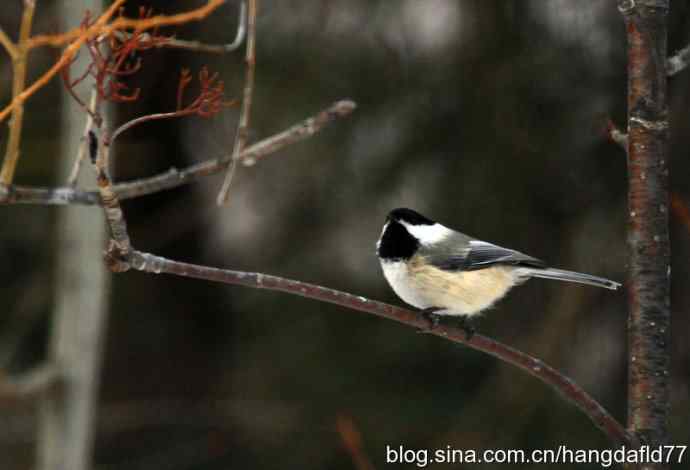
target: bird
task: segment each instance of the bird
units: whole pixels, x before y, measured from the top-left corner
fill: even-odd
[[[614,290],[620,287],[620,283],[592,275],[549,267],[544,261],[511,249],[501,247],[472,237],[449,228],[428,218],[409,208],[396,208],[387,215],[380,237],[376,244],[376,250],[385,278],[395,293],[406,303],[421,310],[423,315],[432,323],[430,329],[437,327],[441,318],[446,316],[458,318],[468,340],[476,333],[471,320],[502,298],[514,287],[532,278],[541,278],[583,284]]]

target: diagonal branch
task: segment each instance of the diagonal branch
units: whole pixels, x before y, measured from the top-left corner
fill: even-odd
[[[256,30],[257,0],[248,0],[249,4],[249,8],[247,24],[247,39],[245,60],[246,62],[246,72],[242,106],[238,123],[234,146],[229,165],[221,188],[217,198],[217,205],[227,204],[229,200],[229,191],[238,160],[247,143],[254,85],[256,60],[255,55],[255,44]]]
[[[98,93],[96,87],[92,91],[89,103],[87,109],[87,115],[81,143],[80,143],[78,151],[68,178],[67,185],[72,187],[76,187],[80,169],[86,154],[86,149],[88,145],[88,135],[95,123],[94,116],[101,118],[98,113],[99,101]]]
[[[356,470],[376,470],[363,447],[361,434],[351,417],[344,414],[339,414],[336,419],[336,429],[341,438],[343,446],[350,455],[353,465]]]
[[[28,87],[13,97],[12,101],[0,112],[0,121],[4,120],[7,115],[16,109],[21,107],[24,102],[39,89],[44,86],[67,65],[68,65],[81,47],[89,38],[89,31],[93,35],[106,24],[124,2],[124,0],[116,0],[87,31],[82,31],[81,27],[75,29],[82,36],[76,38],[63,52],[55,64]],[[35,41],[42,36],[36,36],[28,40],[27,49],[35,47]]]
[[[19,53],[17,46],[9,37],[1,27],[0,29],[0,43],[6,50],[10,56],[11,59],[16,59]]]
[[[240,155],[240,161],[246,165],[250,165],[288,146],[310,138],[335,120],[349,115],[355,110],[356,104],[349,100],[341,100],[315,115],[283,131],[246,148]],[[225,157],[199,163],[180,170],[173,168],[163,173],[150,177],[113,185],[115,192],[121,200],[135,198],[192,183],[202,177],[217,173],[228,167],[229,162]],[[98,191],[82,191],[71,187],[41,188],[12,185],[7,187],[0,186],[0,204],[28,204],[51,205],[79,204],[86,205],[99,205],[99,195]]]
[[[23,373],[18,377],[11,377],[0,370],[0,397],[25,398],[31,398],[40,393],[57,384],[60,378],[60,372],[58,367],[53,364],[43,364]]]
[[[260,273],[220,269],[175,261],[134,250],[127,255],[110,250],[109,261],[118,271],[133,269],[150,273],[163,273],[253,288],[278,291],[340,306],[395,321],[421,330],[456,343],[460,343],[510,364],[536,377],[586,414],[593,423],[605,433],[613,444],[624,444],[635,448],[637,441],[597,401],[570,379],[540,360],[485,336],[475,334],[468,340],[464,331],[454,326],[442,324],[430,330],[429,322],[421,313],[317,285]]]
[[[31,38],[29,48],[44,46],[59,47],[76,40],[84,40],[103,35],[108,35],[117,30],[130,29],[143,31],[164,26],[174,26],[204,19],[223,4],[227,0],[207,0],[206,4],[196,9],[180,13],[168,15],[159,15],[143,18],[132,18],[120,17],[108,23],[113,14],[124,4],[124,0],[116,0],[97,21],[85,31],[78,27],[62,34],[52,35],[39,35]]]

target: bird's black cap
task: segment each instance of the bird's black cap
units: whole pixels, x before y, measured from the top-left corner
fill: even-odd
[[[415,211],[408,208],[396,208],[389,213],[388,218],[389,220],[402,221],[412,225],[433,225],[436,223],[420,214]]]

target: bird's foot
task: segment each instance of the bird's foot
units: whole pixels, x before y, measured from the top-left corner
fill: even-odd
[[[437,328],[440,323],[441,315],[436,313],[442,309],[435,307],[427,307],[429,308],[422,309],[421,313],[424,318],[429,321],[429,326],[426,328],[419,328],[418,333],[428,334],[433,332]]]
[[[468,316],[461,316],[459,319],[459,327],[464,331],[466,336],[466,340],[469,341],[473,337],[476,332],[476,330]]]

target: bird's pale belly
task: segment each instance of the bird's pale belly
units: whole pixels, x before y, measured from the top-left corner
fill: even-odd
[[[383,273],[393,289],[400,298],[409,304],[421,309],[433,307],[443,309],[436,313],[450,315],[474,315],[489,307],[505,295],[510,288],[515,285],[518,280],[510,268],[499,266],[470,271],[445,271],[425,263],[417,256],[406,262],[382,262]]]

